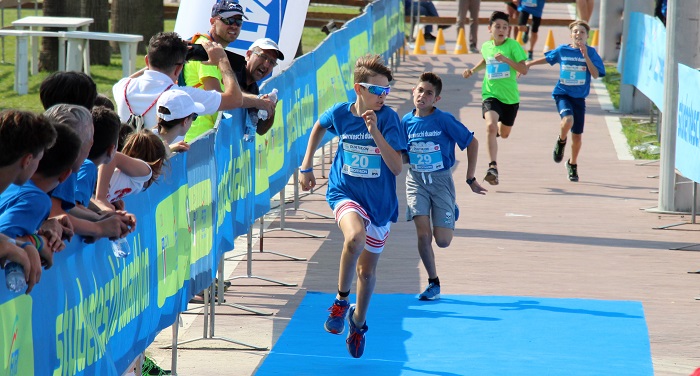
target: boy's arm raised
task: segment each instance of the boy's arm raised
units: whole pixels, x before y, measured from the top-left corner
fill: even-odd
[[[401,172],[403,167],[403,160],[401,151],[396,151],[386,140],[383,136],[377,125],[377,117],[375,111],[369,110],[361,114],[369,131],[380,150],[382,158],[394,175],[398,176]]]
[[[526,75],[528,71],[528,67],[525,60],[518,62],[516,62],[508,57],[498,52],[494,57],[496,61],[502,62],[507,64],[514,69],[519,73],[523,75]]]

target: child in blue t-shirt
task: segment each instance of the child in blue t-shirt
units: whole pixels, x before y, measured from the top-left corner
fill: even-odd
[[[325,330],[333,334],[341,334],[345,328],[345,317],[348,316],[349,330],[346,342],[349,353],[356,358],[362,356],[365,344],[366,320],[369,303],[376,281],[376,267],[390,230],[390,224],[398,220],[398,201],[396,193],[396,176],[402,172],[402,153],[406,148],[406,141],[395,110],[383,105],[390,90],[389,83],[392,79],[391,70],[385,66],[379,55],[368,55],[357,60],[354,72],[354,89],[357,96],[356,102],[340,102],[324,112],[314,126],[311,132],[306,153],[300,169],[300,183],[303,190],[311,190],[316,184],[313,172],[313,156],[327,130],[339,137],[338,151],[331,167],[326,197],[345,239],[341,256],[337,295],[324,326]],[[351,306],[347,299],[357,269],[357,304]]]
[[[466,183],[474,193],[485,194],[486,190],[476,181],[475,174],[478,152],[478,142],[473,133],[450,113],[443,112],[434,106],[440,99],[442,84],[441,77],[431,72],[424,72],[420,77],[417,86],[412,90],[415,109],[404,116],[401,123],[407,136],[408,153],[407,157],[410,168],[406,176],[407,219],[414,222],[417,234],[419,255],[428,274],[428,287],[417,297],[421,300],[436,300],[440,298],[440,286],[432,244],[433,236],[438,247],[445,248],[449,246],[453,237],[457,215],[455,187],[451,169],[455,163],[455,144],[462,150],[467,149],[468,165],[466,175]]]
[[[519,13],[518,23],[519,27],[519,31],[523,33],[522,39],[524,43],[530,42],[530,47],[528,51],[528,60],[533,60],[533,53],[534,47],[538,39],[538,33],[541,22],[545,0],[520,0],[517,10]],[[532,36],[529,35],[529,27],[526,25],[531,14],[533,19],[532,24]]]
[[[582,144],[582,135],[584,127],[585,113],[585,98],[589,95],[591,78],[597,78],[605,76],[605,68],[601,58],[593,47],[587,46],[586,43],[590,29],[588,24],[581,20],[572,22],[569,26],[572,42],[567,45],[561,45],[555,49],[545,53],[545,57],[527,63],[528,67],[535,65],[547,63],[560,65],[560,76],[552,94],[561,118],[560,133],[553,152],[553,160],[558,163],[562,161],[568,134],[570,130],[572,134],[571,158],[566,162],[569,180],[575,182],[579,181],[577,160]]]
[[[0,233],[23,242],[29,241],[35,246],[41,255],[42,263],[50,268],[53,258],[53,252],[62,250],[65,245],[61,241],[61,234],[52,234],[58,239],[53,239],[45,232],[41,235],[36,234],[41,225],[49,216],[52,205],[48,192],[52,190],[72,173],[72,166],[78,156],[81,143],[79,136],[71,128],[57,122],[54,126],[57,135],[55,144],[45,152],[37,167],[36,171],[24,185],[11,185],[0,196]]]
[[[89,208],[91,200],[95,192],[98,174],[98,166],[102,165],[111,161],[117,152],[117,148],[119,133],[121,126],[121,122],[117,114],[113,111],[105,107],[96,106],[91,111],[94,127],[93,143],[87,158],[80,168],[77,174],[77,181],[75,191],[75,199],[76,207],[70,212],[74,215],[78,215],[77,212],[82,213],[83,218],[92,218],[95,222],[102,217]]]
[[[36,171],[46,149],[55,143],[56,137],[56,132],[53,125],[45,117],[30,112],[11,109],[0,112],[0,176],[0,195],[11,185],[21,186],[26,183]],[[22,266],[27,283],[29,293],[41,274],[41,266],[32,271],[32,264],[41,265],[36,248],[25,242],[17,243],[15,239],[11,238],[0,232],[0,266],[5,267],[7,263],[13,262]]]

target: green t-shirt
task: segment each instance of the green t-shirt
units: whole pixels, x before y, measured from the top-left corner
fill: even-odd
[[[203,85],[202,78],[207,77],[212,77],[218,79],[221,85],[221,90],[224,90],[221,73],[217,65],[205,65],[198,61],[188,61],[184,68],[185,85],[203,89]],[[207,115],[200,115],[192,124],[190,129],[185,136],[185,141],[190,142],[197,137],[211,129],[213,129],[219,112]],[[207,35],[200,35],[201,36],[192,42],[200,45],[208,39]]]
[[[496,61],[494,57],[498,52],[516,62],[521,62],[527,59],[527,55],[518,42],[510,38],[506,38],[503,44],[496,46],[493,40],[489,40],[482,45],[481,52],[483,57],[486,62],[486,69],[483,81],[482,90],[482,100],[489,98],[495,98],[506,104],[514,104],[519,103],[519,93],[516,79],[517,75],[517,71],[505,63]]]

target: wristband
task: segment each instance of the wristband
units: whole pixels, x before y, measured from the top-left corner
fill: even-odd
[[[466,179],[466,183],[471,186],[475,181],[476,179],[476,177],[471,177],[473,178],[468,178]]]
[[[18,245],[18,247],[22,248],[23,250],[26,246],[30,245],[34,245],[31,242],[27,241],[23,243]]]
[[[30,235],[30,236],[32,240],[33,238],[33,242],[36,248],[40,253],[44,245],[43,239],[39,236],[35,234]]]
[[[313,167],[311,168],[305,169],[301,169],[300,167],[299,171],[301,173],[308,173],[313,172]]]

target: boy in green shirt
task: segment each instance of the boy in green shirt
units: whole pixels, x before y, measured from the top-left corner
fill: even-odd
[[[475,67],[466,69],[463,73],[463,78],[468,78],[481,69],[487,68],[482,87],[482,115],[486,122],[487,140],[487,148],[491,162],[484,179],[491,185],[497,185],[499,182],[497,166],[497,137],[507,138],[512,130],[519,106],[519,93],[516,79],[517,73],[526,74],[528,69],[525,63],[527,55],[518,42],[508,37],[509,23],[509,17],[505,12],[495,11],[491,15],[488,29],[493,38],[483,44],[481,50],[483,58]]]

